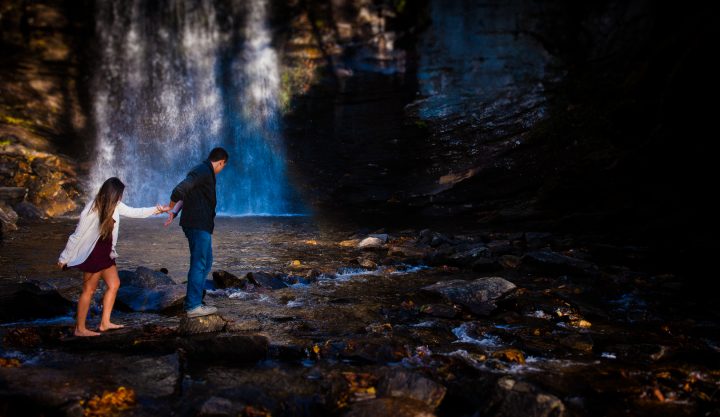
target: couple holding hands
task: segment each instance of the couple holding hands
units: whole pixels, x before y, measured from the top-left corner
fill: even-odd
[[[98,328],[100,332],[125,327],[110,321],[110,317],[120,283],[115,260],[117,256],[115,249],[118,233],[120,216],[140,218],[167,212],[169,216],[164,225],[168,226],[182,209],[180,224],[188,240],[191,258],[187,284],[187,292],[184,306],[188,317],[198,317],[215,313],[218,309],[201,303],[206,276],[211,271],[212,259],[212,241],[216,204],[216,175],[226,166],[228,154],[225,149],[218,147],[212,150],[206,160],[194,167],[172,191],[169,204],[165,206],[138,208],[129,207],[121,201],[125,186],[120,179],[113,177],[106,180],[93,200],[87,203],[80,215],[79,222],[59,258],[58,265],[63,270],[75,268],[83,272],[83,284],[82,293],[78,301],[76,324],[74,331],[75,336],[97,336],[101,333],[86,328],[86,318],[92,298],[101,278],[105,281],[107,288],[104,294],[101,321]]]

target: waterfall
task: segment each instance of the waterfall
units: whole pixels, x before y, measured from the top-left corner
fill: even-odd
[[[95,76],[93,92],[94,118],[97,133],[96,156],[90,178],[90,192],[94,193],[106,178],[117,175],[127,185],[124,200],[136,206],[167,202],[172,189],[194,165],[204,160],[214,146],[224,146],[230,155],[227,167],[217,178],[218,212],[227,214],[278,215],[302,211],[287,181],[277,103],[279,79],[278,61],[268,24],[267,0],[134,0],[124,1],[98,0],[96,18],[100,64]]]

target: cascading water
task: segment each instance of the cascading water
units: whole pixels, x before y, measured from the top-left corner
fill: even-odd
[[[227,214],[278,215],[302,212],[286,178],[277,104],[279,81],[277,57],[271,43],[271,34],[267,26],[267,0],[134,0],[127,2],[99,0],[97,6],[97,31],[99,39],[101,64],[95,79],[94,114],[97,133],[97,158],[91,172],[91,193],[109,176],[119,176],[127,184],[125,200],[134,205],[152,205],[158,202],[167,202],[173,186],[182,179],[190,168],[204,159],[214,146],[224,146],[230,154],[227,168],[218,177],[218,211]]]

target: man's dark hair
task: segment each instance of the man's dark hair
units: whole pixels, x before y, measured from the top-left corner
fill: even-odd
[[[212,162],[223,160],[227,161],[229,156],[228,152],[223,148],[221,147],[217,147],[213,149],[212,149],[208,157],[208,159]]]

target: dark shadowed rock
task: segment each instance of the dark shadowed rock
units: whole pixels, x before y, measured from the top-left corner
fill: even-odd
[[[522,264],[530,265],[546,271],[561,273],[566,272],[577,272],[592,275],[598,274],[597,266],[589,262],[576,258],[571,257],[555,252],[547,250],[537,251],[526,253],[522,259]]]
[[[4,202],[11,207],[15,206],[24,200],[28,192],[28,189],[23,187],[0,187],[0,202]]]
[[[182,318],[178,329],[178,333],[186,335],[215,332],[223,331],[226,327],[227,321],[217,314],[210,314],[212,315],[192,318],[184,317]]]
[[[4,405],[10,404],[25,405],[23,415],[67,415],[67,413],[57,413],[69,404],[76,404],[81,400],[86,400],[94,395],[102,395],[103,391],[114,390],[121,385],[135,391],[139,398],[153,398],[166,397],[173,394],[179,382],[179,361],[176,353],[162,356],[129,356],[125,354],[104,352],[98,353],[68,354],[49,351],[44,358],[44,362],[48,362],[50,366],[22,366],[18,368],[0,368],[0,403]],[[98,370],[99,366],[103,367],[100,375]]]
[[[256,285],[267,288],[274,289],[272,290],[278,289],[285,288],[289,285],[282,279],[282,274],[272,274],[265,272],[260,271],[258,272],[248,272],[247,277],[248,281]]]
[[[181,346],[189,356],[197,360],[210,362],[215,361],[250,362],[254,362],[266,358],[269,348],[269,341],[267,337],[260,335],[248,335],[233,333],[215,333],[211,334],[199,334],[183,338],[179,342]]]
[[[518,268],[521,264],[522,261],[520,257],[512,255],[504,255],[499,258],[499,264],[504,268],[509,269],[513,269]]]
[[[197,414],[200,417],[228,417],[241,415],[246,404],[235,401],[232,401],[226,398],[214,396],[206,400],[201,406]]]
[[[561,417],[565,415],[565,407],[562,401],[555,396],[544,392],[530,383],[519,381],[512,377],[502,377],[497,383],[491,399],[486,410],[487,411],[481,415],[497,417]]]
[[[119,276],[121,280],[121,286],[131,286],[140,288],[153,289],[161,286],[170,285],[174,285],[175,283],[170,276],[162,272],[152,270],[146,267],[140,266],[134,272],[126,270],[119,271]]]
[[[144,288],[122,284],[118,291],[117,300],[124,306],[133,311],[144,312],[152,311],[157,312],[162,312],[180,309],[183,305],[186,294],[186,285],[176,284],[172,285],[167,285],[157,286],[153,288]]]
[[[35,220],[45,218],[44,212],[37,207],[31,203],[26,201],[22,201],[14,207],[15,212],[17,213],[20,218]]]
[[[0,321],[10,321],[28,319],[47,318],[65,315],[73,310],[74,304],[60,295],[54,288],[36,281],[30,281],[18,284],[12,283],[4,284],[0,285]]]
[[[425,304],[420,307],[420,312],[434,317],[449,318],[454,318],[460,311],[460,309],[454,306],[446,304]]]
[[[419,373],[401,369],[387,369],[384,378],[379,381],[378,388],[378,395],[382,397],[402,397],[416,400],[424,403],[433,409],[439,406],[445,395],[446,389],[443,385],[425,377]]]
[[[501,268],[500,264],[494,260],[490,258],[483,257],[479,257],[472,262],[471,267],[472,270],[478,272],[490,272],[495,271]]]
[[[425,404],[419,401],[404,398],[382,397],[353,403],[349,410],[342,417],[434,417],[435,415],[431,409]]]
[[[4,231],[5,232],[17,230],[16,224],[18,217],[17,213],[8,205],[0,200],[0,237]]]
[[[214,283],[215,287],[219,289],[232,288],[245,288],[248,282],[247,277],[239,277],[229,272],[222,270],[217,270],[212,273]]]
[[[494,303],[512,292],[517,288],[514,284],[500,277],[486,277],[470,281],[457,279],[459,280],[442,281],[429,286],[423,287],[422,290],[433,293],[440,294],[451,302],[465,306],[475,314],[484,315],[488,315],[498,306]]]
[[[544,247],[548,245],[552,237],[552,234],[543,232],[526,232],[524,235],[525,242],[527,247],[531,249],[536,249]]]

